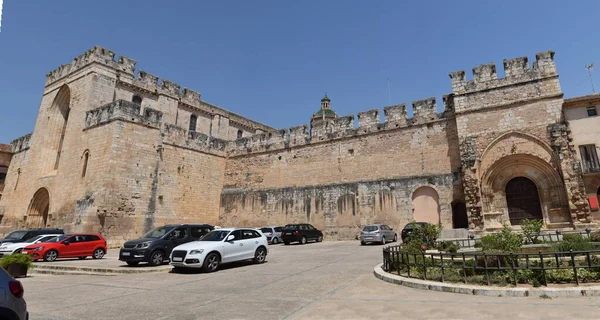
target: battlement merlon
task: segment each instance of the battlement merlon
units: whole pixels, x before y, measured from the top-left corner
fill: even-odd
[[[557,74],[553,51],[540,52],[536,54],[536,60],[533,64],[533,68],[529,66],[527,57],[520,57],[512,59],[504,59],[503,64],[505,74],[505,78],[497,78],[495,63],[481,65],[473,68],[473,80],[467,80],[464,70],[449,73],[452,83],[453,94],[460,95],[480,91],[493,89],[512,85],[520,83],[529,82],[545,78],[558,76]]]
[[[133,75],[135,69],[136,61],[130,58],[121,55],[117,61],[115,61],[115,53],[112,51],[95,45],[94,47],[82,54],[74,58],[70,64],[64,64],[60,66],[46,75],[46,87],[57,81],[69,75],[94,62],[108,66],[126,74]]]
[[[11,142],[12,148],[11,152],[14,154],[27,150],[30,148],[30,142],[32,135],[32,133],[30,133],[16,139]]]
[[[121,56],[115,62],[115,52],[98,46],[96,46],[81,55],[73,59],[72,63],[63,65],[48,73],[45,86],[48,87],[58,81],[59,81],[93,63],[98,63],[117,71],[119,81],[142,89],[155,94],[160,94],[168,96],[183,103],[199,109],[210,114],[218,115],[229,118],[230,122],[257,132],[264,131],[276,131],[275,129],[264,124],[254,121],[232,112],[212,104],[200,100],[200,93],[186,88],[181,91],[181,86],[174,82],[164,79],[159,82],[159,77],[139,69],[136,76],[135,71],[136,61],[125,56]]]
[[[435,97],[432,97],[422,100],[413,101],[412,105],[413,109],[413,118],[415,122],[419,124],[433,121],[437,119],[437,106]]]

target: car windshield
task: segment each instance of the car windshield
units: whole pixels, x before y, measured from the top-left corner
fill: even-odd
[[[22,239],[25,235],[28,232],[26,231],[15,231],[11,233],[5,238],[8,239]]]
[[[47,237],[45,236],[37,236],[35,237],[30,239],[24,242],[27,243],[32,243],[39,240],[44,237]]]
[[[70,237],[69,235],[62,235],[57,237],[56,237],[46,241],[47,242],[61,242],[61,241],[66,239]]]
[[[272,229],[270,228],[261,228],[261,232],[266,233],[271,233],[272,231]]]
[[[368,232],[370,232],[378,230],[378,227],[376,226],[365,226],[363,229],[363,231]]]
[[[226,236],[231,232],[227,230],[214,230],[216,231],[212,231],[201,238],[200,241],[220,241],[224,240]]]
[[[298,228],[298,226],[296,225],[290,225],[286,226],[282,229],[285,230],[297,230]]]
[[[143,235],[142,238],[160,238],[162,237],[173,229],[175,227],[158,227],[154,229]]]

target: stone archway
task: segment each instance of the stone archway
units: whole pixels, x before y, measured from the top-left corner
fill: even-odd
[[[417,222],[427,222],[435,224],[440,224],[440,215],[439,196],[436,190],[431,187],[423,186],[416,189],[412,196],[412,203],[413,219]]]
[[[542,220],[543,218],[538,190],[534,182],[527,178],[523,177],[517,177],[510,180],[505,187],[505,191],[509,218],[511,225],[520,225],[523,219],[536,220]]]
[[[24,225],[28,228],[42,228],[46,227],[48,220],[49,207],[50,203],[49,201],[50,199],[48,191],[46,188],[40,188],[34,195],[30,203],[27,213],[27,218]]]
[[[567,195],[563,180],[558,171],[543,159],[533,155],[525,154],[513,154],[499,159],[488,168],[482,175],[482,203],[484,210],[484,217],[486,228],[492,227],[496,228],[501,227],[503,223],[520,224],[520,220],[527,217],[531,218],[535,217],[544,219],[547,227],[565,227],[571,224]],[[514,204],[519,201],[528,202],[524,200],[519,200],[518,197],[525,197],[518,192],[529,192],[528,196],[530,203],[534,199],[538,199],[535,205],[540,208],[541,217],[533,207],[525,209],[518,209],[526,204]],[[522,218],[518,218],[519,214],[514,210],[529,210],[530,214],[523,214]],[[512,197],[509,204],[507,197]],[[523,178],[514,181],[515,178]]]
[[[452,225],[454,229],[459,229],[463,228],[467,229],[469,228],[469,224],[466,205],[464,202],[456,202],[452,204]]]

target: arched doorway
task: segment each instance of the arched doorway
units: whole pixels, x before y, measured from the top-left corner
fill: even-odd
[[[523,219],[535,220],[539,220],[543,219],[539,196],[536,184],[530,179],[523,177],[517,177],[510,180],[507,184],[505,188],[509,217],[511,225],[520,225]]]
[[[412,194],[412,201],[413,219],[417,222],[427,222],[435,224],[440,224],[440,217],[439,196],[436,190],[430,187],[420,187]]]
[[[465,203],[461,202],[457,202],[452,205],[452,214],[453,228],[456,229],[464,228],[468,229],[469,225],[466,206]]]
[[[27,214],[26,227],[31,228],[42,228],[46,227],[48,218],[49,206],[49,194],[46,188],[41,188],[35,193],[29,206]]]

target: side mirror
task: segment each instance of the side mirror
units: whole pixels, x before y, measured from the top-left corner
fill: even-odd
[[[63,242],[64,245],[68,245],[71,243],[67,240],[66,240],[64,241]]]
[[[395,229],[390,227],[390,230],[394,230]]]
[[[226,240],[228,242],[230,242],[234,240],[235,238],[235,236],[233,235],[229,235]]]

